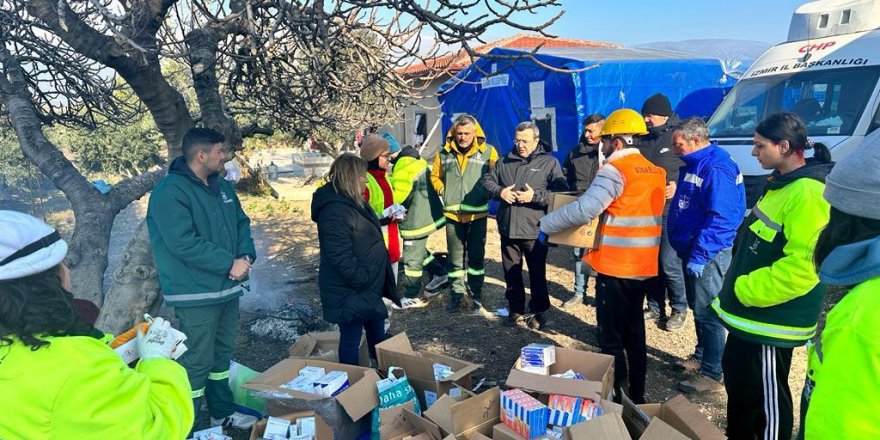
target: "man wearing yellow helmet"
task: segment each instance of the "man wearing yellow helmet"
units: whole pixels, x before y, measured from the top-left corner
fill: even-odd
[[[598,247],[587,252],[585,259],[597,273],[596,294],[598,330],[598,343],[603,353],[615,356],[615,393],[619,395],[628,379],[628,395],[636,403],[644,403],[646,360],[645,329],[642,308],[648,280],[658,275],[658,261],[663,209],[665,202],[666,172],[648,161],[634,146],[634,139],[647,133],[647,127],[641,115],[630,109],[620,109],[608,116],[601,132],[602,151],[607,159],[590,186],[577,201],[541,218],[539,240],[571,227],[585,224],[604,214]]]

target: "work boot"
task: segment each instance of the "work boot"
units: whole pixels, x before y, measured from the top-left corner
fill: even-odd
[[[647,321],[651,321],[659,319],[661,316],[660,312],[649,308],[644,309],[644,320]]]
[[[429,297],[438,294],[440,290],[449,283],[449,279],[447,275],[441,276],[434,276],[431,280],[425,287],[426,292],[425,295]]]
[[[570,308],[579,305],[584,304],[584,293],[575,293],[571,298],[565,301],[562,305],[565,308]]]
[[[451,313],[458,313],[460,310],[461,300],[462,299],[453,297],[454,298],[450,298],[450,300],[447,304],[446,309],[445,307],[446,312]]]
[[[694,355],[690,355],[685,359],[679,359],[674,362],[675,367],[682,370],[686,372],[695,372],[699,370],[701,363]]]
[[[671,332],[676,332],[681,330],[684,326],[686,321],[687,315],[687,311],[673,311],[668,319],[665,323],[665,330]]]
[[[530,329],[535,330],[540,330],[544,328],[546,322],[544,317],[542,313],[536,313],[527,318],[527,325]]]
[[[519,313],[512,313],[503,319],[502,325],[506,327],[515,327],[519,325],[523,320],[523,315]]]
[[[688,394],[704,393],[705,392],[719,393],[725,391],[724,385],[720,382],[713,379],[707,376],[701,374],[694,378],[679,382],[677,386],[678,390]]]

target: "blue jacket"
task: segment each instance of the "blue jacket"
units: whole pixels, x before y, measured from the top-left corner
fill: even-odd
[[[728,153],[720,148],[713,142],[710,146],[680,157],[685,163],[679,175],[676,192],[671,204],[667,227],[668,237],[673,248],[684,261],[700,264],[705,264],[712,260],[719,251],[733,246],[736,232],[744,217],[745,207],[745,194],[742,176],[738,167]]]

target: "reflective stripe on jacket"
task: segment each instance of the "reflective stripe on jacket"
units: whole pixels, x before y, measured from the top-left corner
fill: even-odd
[[[606,210],[605,222],[601,227],[601,237],[598,249],[588,252],[585,259],[595,271],[603,274],[621,278],[633,278],[652,277],[658,275],[658,261],[662,224],[662,217],[665,200],[666,172],[661,168],[652,164],[640,154],[631,154],[620,157],[612,157],[609,163],[622,175],[624,183],[621,195],[612,201]]]
[[[426,237],[441,227],[446,223],[441,203],[429,180],[428,165],[424,159],[406,156],[398,159],[394,165],[391,181],[394,197],[394,202],[403,206],[407,209],[406,216],[399,224],[400,234],[403,239],[417,239]]]
[[[824,180],[831,165],[809,164],[801,168],[774,178],[741,227],[735,243],[733,259],[721,290],[711,306],[729,331],[750,342],[781,347],[796,347],[804,344],[814,336],[825,289],[819,282],[812,260],[813,250],[820,231],[828,222],[830,207],[822,196]]]
[[[190,385],[184,368],[170,359],[152,359],[138,362],[135,369],[129,368],[118,355],[101,340],[87,336],[56,336],[41,338],[51,343],[34,351],[13,336],[12,345],[0,345],[0,389],[2,393],[0,400],[0,438],[6,440],[29,439],[61,440],[76,439],[183,439],[190,430],[194,419]]]
[[[446,142],[435,157],[431,173],[431,182],[438,194],[444,202],[444,214],[447,218],[460,222],[467,222],[488,216],[488,206],[489,196],[481,182],[482,178],[494,165],[498,158],[496,148],[486,142],[485,135],[480,125],[476,123],[475,130],[475,138],[470,148],[464,152],[460,151],[454,138],[454,126],[447,134]]]

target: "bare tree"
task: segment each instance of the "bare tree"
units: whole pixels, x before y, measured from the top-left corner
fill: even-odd
[[[166,142],[168,157],[178,156],[183,135],[198,122],[226,134],[230,149],[241,148],[242,138],[280,128],[305,136],[317,130],[343,131],[369,123],[383,123],[395,118],[401,102],[416,99],[430,79],[444,73],[439,67],[417,77],[402,75],[401,67],[441,55],[445,50],[461,48],[476,56],[471,47],[490,27],[503,25],[540,32],[559,17],[559,0],[489,0],[455,3],[442,0],[338,0],[334,1],[248,0],[213,1],[201,0],[0,0],[0,99],[24,153],[70,200],[76,222],[67,263],[72,269],[76,294],[104,305],[104,313],[118,317],[126,307],[141,300],[136,309],[149,307],[155,294],[155,271],[148,259],[135,254],[148,254],[142,230],[114,277],[121,290],[112,289],[107,299],[101,288],[113,220],[120,210],[149,191],[165,171],[159,169],[122,181],[106,194],[99,193],[41,130],[52,123],[92,128],[100,124],[124,124],[146,109]],[[177,65],[187,67],[196,102],[188,102],[182,89],[172,85],[163,69]],[[123,320],[103,320],[114,332],[130,324],[140,310],[128,310]],[[519,21],[547,9],[555,16],[537,25],[525,25]],[[137,98],[136,104],[118,98],[118,87],[128,88]]]

